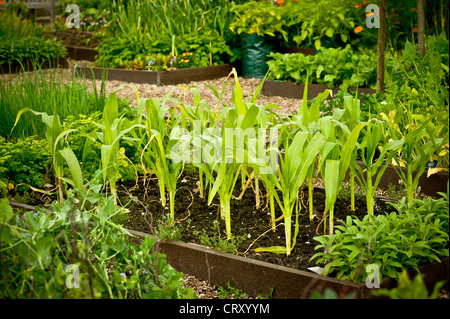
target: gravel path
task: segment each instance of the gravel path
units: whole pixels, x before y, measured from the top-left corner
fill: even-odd
[[[151,84],[131,83],[119,81],[108,81],[106,86],[107,94],[120,89],[116,94],[122,98],[127,97],[129,102],[133,105],[137,105],[136,100],[137,100],[135,92],[133,88],[127,85],[132,84],[137,88],[140,98],[149,98],[156,97],[161,98],[173,91],[171,96],[176,98],[180,97],[181,101],[188,105],[193,105],[193,96],[190,91],[183,89],[192,86],[197,86],[202,99],[206,100],[208,105],[215,108],[217,106],[218,100],[214,95],[211,89],[204,86],[207,85],[213,86],[220,93],[224,86],[224,90],[221,101],[230,106],[232,105],[232,87],[234,87],[234,78],[231,76],[211,80],[172,85],[160,86]],[[281,110],[274,109],[275,112],[282,113],[292,113],[297,112],[302,100],[280,97],[271,97],[265,96],[260,93],[257,102],[258,105],[263,105],[276,104]],[[251,98],[261,81],[261,79],[250,79],[239,77],[238,79],[243,91],[245,100]],[[69,69],[60,69],[59,73],[62,77],[64,81],[72,81],[72,68],[75,64],[82,65],[88,65],[93,63],[86,61],[77,61],[69,60]],[[9,79],[11,76],[13,80],[21,75],[14,74],[12,75],[0,75],[0,79]],[[92,80],[85,80],[91,92],[94,85]],[[50,78],[51,70],[43,70],[44,74]],[[101,80],[96,80],[95,84],[98,90],[101,85]]]

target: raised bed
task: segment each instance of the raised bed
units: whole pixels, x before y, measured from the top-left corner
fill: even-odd
[[[315,49],[311,48],[302,48],[288,47],[284,47],[286,48],[282,48],[282,53],[301,53],[305,55],[314,55]]]
[[[96,56],[98,55],[98,51],[90,48],[73,46],[66,46],[68,54],[68,57],[77,60],[95,61]]]
[[[283,97],[290,98],[302,99],[304,91],[305,83],[297,84],[290,82],[279,81],[271,80],[265,80],[262,90],[262,94],[266,96],[279,96]],[[310,83],[312,84],[308,84],[308,99],[311,99],[315,97],[326,90],[329,90],[328,86],[320,84]],[[371,94],[376,92],[376,90],[365,88],[358,88],[359,93]],[[333,94],[335,94],[341,89],[337,87],[332,90]]]
[[[307,299],[314,290],[321,292],[326,288],[331,288],[342,297],[352,292],[359,299],[368,299],[375,298],[372,294],[373,289],[368,288],[365,283],[357,283],[321,275],[308,271],[301,270],[222,252],[197,244],[168,240],[166,241],[158,241],[160,252],[166,254],[168,263],[180,272],[194,276],[202,280],[208,280],[212,285],[227,286],[228,281],[235,288],[241,289],[247,293],[254,296],[260,295],[269,296],[271,289],[273,289],[271,297],[275,299]],[[446,280],[448,287],[449,271],[449,257],[444,257],[438,262],[421,266],[420,270],[424,277],[424,281],[430,292],[438,281]],[[380,283],[380,288],[392,288],[396,286],[396,281],[385,276]],[[13,206],[28,210],[35,210],[34,206],[13,202],[9,202]],[[131,234],[138,237],[153,236],[139,231],[128,229]],[[413,270],[409,272],[410,277],[416,276],[417,272]]]
[[[161,85],[167,85],[184,83],[188,83],[192,81],[198,81],[209,80],[218,78],[228,76],[232,69],[232,64],[223,64],[214,66],[185,69],[181,69],[170,71],[149,71],[137,70],[115,69],[101,68],[97,67],[75,66],[74,71],[75,76],[89,77],[93,74],[95,78],[102,78],[102,76],[106,76],[108,80],[114,80],[127,82],[152,84]]]
[[[212,285],[226,286],[229,281],[232,286],[255,296],[259,295],[268,296],[273,288],[272,299],[307,299],[313,290],[322,291],[327,287],[333,289],[340,295],[344,296],[350,293],[354,293],[358,299],[375,298],[371,293],[372,289],[368,288],[365,283],[356,283],[329,277],[306,271],[298,270],[292,268],[225,253],[200,245],[169,240],[164,242],[160,242],[159,246],[162,253],[166,254],[168,263],[180,272],[189,274],[203,280],[208,280]],[[435,283],[442,280],[448,280],[449,258],[445,257],[441,261],[420,267],[421,273],[425,275],[424,280],[429,290],[433,288]],[[380,283],[380,288],[392,288],[396,286],[396,281],[385,276]],[[128,230],[134,235],[143,237],[152,235],[132,230]],[[414,276],[417,272],[411,271],[409,276]]]
[[[0,64],[0,74],[17,73],[21,72],[23,70],[27,72],[34,70],[35,63],[31,60],[26,60],[21,63],[17,62],[13,62],[12,64]],[[43,69],[55,68],[56,67],[68,68],[68,61],[63,58],[53,58],[55,59],[46,60],[38,63],[40,68]]]

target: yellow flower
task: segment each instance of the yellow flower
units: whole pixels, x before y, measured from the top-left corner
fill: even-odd
[[[11,183],[8,183],[8,190],[10,190],[14,189],[15,186]]]

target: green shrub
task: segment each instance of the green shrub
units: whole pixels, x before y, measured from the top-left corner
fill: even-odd
[[[10,188],[15,187],[17,191],[22,191],[30,189],[24,185],[16,186],[19,184],[27,184],[34,187],[42,188],[49,178],[48,174],[52,161],[48,145],[46,140],[39,140],[34,137],[30,137],[19,141],[17,143],[7,142],[4,138],[0,137],[0,179]]]
[[[42,28],[28,20],[24,20],[21,16],[13,12],[6,12],[0,12],[0,65],[6,63],[11,63],[17,61],[22,62],[27,59],[34,59],[40,61],[60,57],[65,57],[67,53],[67,49],[59,42],[55,39],[44,39],[42,36]]]
[[[8,63],[12,63],[16,61],[22,62],[26,60],[33,60],[42,61],[60,57],[65,57],[67,53],[67,49],[61,45],[61,43],[55,39],[46,39],[34,36],[24,38],[11,40],[12,39],[2,39],[0,43],[0,64]]]
[[[334,235],[326,235],[315,237],[319,244],[315,249],[325,250],[314,255],[311,259],[317,259],[316,263],[325,262],[324,274],[332,275],[338,278],[352,280],[358,282],[364,281],[367,275],[365,271],[366,265],[375,264],[379,267],[381,276],[388,276],[396,279],[403,270],[418,269],[419,265],[435,261],[440,261],[439,257],[448,256],[448,226],[449,214],[448,201],[444,199],[439,200],[430,205],[433,200],[421,201],[417,199],[413,205],[407,205],[405,198],[402,204],[397,205],[399,212],[393,212],[389,214],[371,217],[367,215],[361,220],[348,216],[345,222],[341,220],[341,225],[334,227],[337,229]]]
[[[330,89],[339,85],[343,91],[350,87],[373,87],[376,83],[376,55],[368,52],[354,52],[348,44],[345,49],[339,48],[322,48],[318,54],[310,56],[306,56],[301,53],[289,54],[273,53],[268,56],[273,59],[267,62],[269,66],[270,72],[269,79],[288,81],[296,83],[305,83],[308,76],[309,83],[326,84]]]

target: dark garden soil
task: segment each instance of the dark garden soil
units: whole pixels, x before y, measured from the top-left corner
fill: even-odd
[[[303,190],[303,205],[299,219],[299,231],[296,244],[290,256],[279,254],[255,252],[254,247],[285,246],[285,241],[283,219],[278,220],[275,233],[271,229],[270,214],[265,198],[261,198],[261,209],[256,209],[253,189],[248,187],[241,200],[231,199],[231,225],[234,238],[231,242],[236,248],[234,253],[246,257],[304,270],[317,264],[309,259],[318,251],[313,250],[318,243],[313,238],[324,233],[323,224],[320,217],[325,207],[325,194],[321,192],[314,192],[314,207],[316,216],[310,221],[307,209],[308,205],[307,190]],[[222,243],[226,240],[225,223],[220,217],[218,196],[209,207],[206,199],[200,198],[197,184],[198,176],[193,174],[185,174],[179,178],[175,200],[175,224],[179,234],[175,239],[179,241],[202,244],[201,236],[205,231],[209,238],[222,239]],[[169,214],[169,204],[167,199],[167,207],[163,208],[160,202],[160,196],[156,178],[146,181],[145,186],[143,179],[137,182],[124,182],[119,188],[118,192],[121,203],[129,209],[129,215],[124,223],[125,228],[153,234],[158,233],[159,226]],[[349,201],[342,199],[338,199],[335,208],[335,225],[349,215],[354,215],[362,218],[367,214],[365,200],[359,198],[356,203],[356,212],[350,212]],[[390,206],[384,202],[377,200],[377,213],[388,211]],[[239,196],[241,188],[238,180],[234,196]],[[276,217],[282,216],[280,210],[276,208]],[[295,216],[292,221],[292,232],[294,235]],[[166,228],[166,233],[174,230]]]
[[[93,32],[87,31],[80,31],[69,29],[62,31],[55,31],[47,36],[53,36],[62,41],[63,45],[68,46],[78,47],[82,47],[94,49],[98,46],[99,42],[97,38],[93,34]]]

